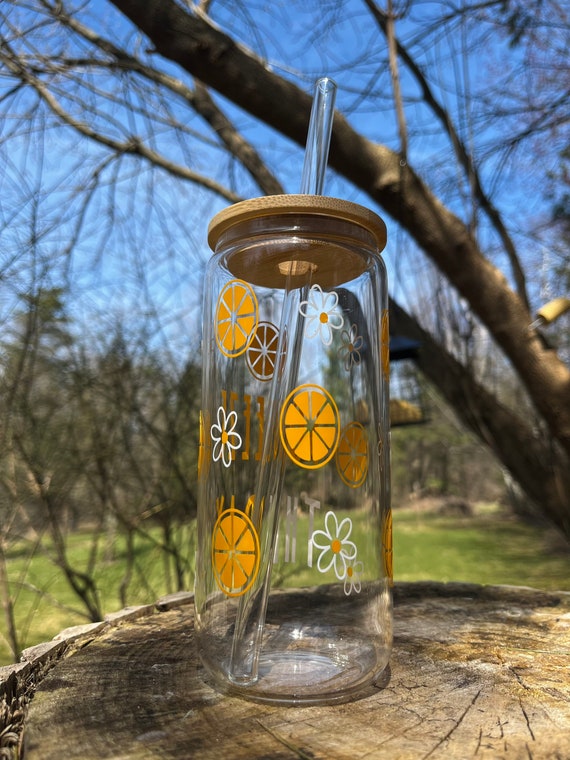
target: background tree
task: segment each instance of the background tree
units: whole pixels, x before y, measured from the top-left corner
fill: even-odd
[[[58,264],[61,278],[71,276],[78,252],[98,266],[108,282],[120,283],[126,267],[146,282],[144,310],[153,304],[158,315],[178,288],[157,287],[157,271],[173,283],[189,262],[188,240],[205,250],[196,232],[220,205],[244,196],[297,188],[314,78],[326,72],[341,84],[331,149],[329,193],[360,200],[386,213],[399,250],[393,261],[392,327],[422,341],[418,366],[558,528],[570,533],[570,370],[530,323],[547,289],[555,296],[563,281],[552,278],[546,250],[559,257],[555,265],[567,272],[568,258],[554,244],[556,232],[546,226],[546,182],[568,142],[568,19],[558,2],[414,3],[401,5],[338,0],[312,8],[300,3],[272,3],[270,7],[230,3],[180,4],[170,0],[113,0],[94,9],[64,2],[37,0],[26,5],[3,3],[2,36],[4,144],[28,144],[3,158],[10,175],[27,177],[12,197],[27,198],[29,211],[18,201],[3,217],[14,251],[20,250],[13,230],[32,221],[31,209],[42,208],[40,236],[45,248],[59,244],[50,264]],[[508,367],[517,389],[517,403],[497,392],[496,378],[483,373],[482,343],[501,358],[495,366]],[[434,328],[433,307],[445,299],[438,312],[456,315],[447,323],[460,331],[462,348]],[[106,289],[140,314],[142,305],[126,287]],[[424,277],[426,260],[440,277]],[[32,157],[35,167],[30,178],[23,169]],[[100,305],[90,303],[92,320]]]
[[[120,326],[98,346],[82,344],[72,333],[74,326],[67,314],[64,293],[56,288],[22,296],[23,310],[14,312],[13,331],[6,331],[2,354],[0,408],[2,437],[2,457],[0,461],[0,591],[9,643],[15,659],[25,641],[15,622],[14,612],[23,588],[31,590],[26,564],[21,575],[9,581],[7,560],[11,547],[16,545],[31,558],[42,553],[65,578],[78,603],[71,610],[92,621],[102,620],[101,571],[109,558],[109,551],[124,552],[124,575],[119,581],[113,607],[128,604],[142,587],[152,599],[160,593],[187,588],[191,583],[193,545],[187,528],[196,508],[195,473],[197,468],[199,368],[189,361],[176,372],[160,363],[160,354],[152,351],[132,333],[128,337]],[[163,567],[164,586],[153,590],[147,569],[139,560],[141,544],[152,548]],[[79,528],[88,527],[89,545],[79,560],[70,549],[70,538]],[[33,588],[38,600],[48,593],[50,578]]]

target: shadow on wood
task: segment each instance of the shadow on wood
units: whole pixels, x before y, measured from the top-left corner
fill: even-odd
[[[204,683],[194,647],[192,598],[187,594],[164,600],[153,606],[123,612],[101,624],[65,634],[61,640],[27,652],[27,675],[20,680],[22,692],[37,669],[39,683],[30,703],[24,729],[25,760],[118,758],[133,760],[156,758],[246,759],[322,758],[328,760],[450,758],[502,758],[565,759],[570,757],[570,594],[511,587],[484,587],[468,584],[425,583],[395,584],[395,641],[390,670],[371,697],[332,707],[289,708],[256,704],[219,694]]]

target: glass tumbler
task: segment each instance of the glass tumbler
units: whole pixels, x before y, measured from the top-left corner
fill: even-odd
[[[244,201],[222,210],[210,223],[208,240],[214,253],[208,265],[204,289],[203,360],[199,470],[198,535],[195,594],[197,647],[210,681],[221,690],[260,701],[293,704],[335,703],[364,695],[388,664],[392,640],[392,555],[389,454],[389,342],[386,270],[380,254],[386,243],[386,225],[377,215],[357,204],[323,196],[281,195]]]

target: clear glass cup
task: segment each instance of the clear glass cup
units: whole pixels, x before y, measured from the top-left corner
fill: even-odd
[[[334,703],[363,695],[388,665],[392,640],[392,555],[389,454],[389,343],[386,271],[380,253],[387,241],[384,221],[363,206],[324,196],[284,195],[259,198],[231,206],[214,217],[209,228],[209,241],[214,253],[208,265],[205,284],[203,338],[203,378],[199,472],[198,543],[195,592],[197,641],[201,659],[215,687],[256,700],[292,704]]]

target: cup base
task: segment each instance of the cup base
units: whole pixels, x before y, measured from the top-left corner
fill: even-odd
[[[303,706],[338,703],[368,696],[373,693],[386,670],[390,653],[388,649],[380,652],[365,642],[358,643],[351,641],[352,652],[340,649],[337,644],[328,646],[328,651],[315,649],[303,651],[295,650],[274,650],[260,657],[257,674],[254,679],[227,679],[227,673],[222,679],[219,672],[210,671],[215,688],[223,692],[258,702]]]
[[[391,594],[386,581],[362,583],[361,593],[347,597],[340,583],[318,588],[275,591],[269,595],[266,618],[262,636],[256,648],[248,635],[244,636],[240,647],[231,618],[223,616],[224,602],[218,597],[209,607],[210,621],[198,618],[197,637],[200,656],[213,685],[219,691],[259,702],[289,705],[312,705],[337,703],[363,697],[373,693],[389,662],[392,640],[391,617]]]

